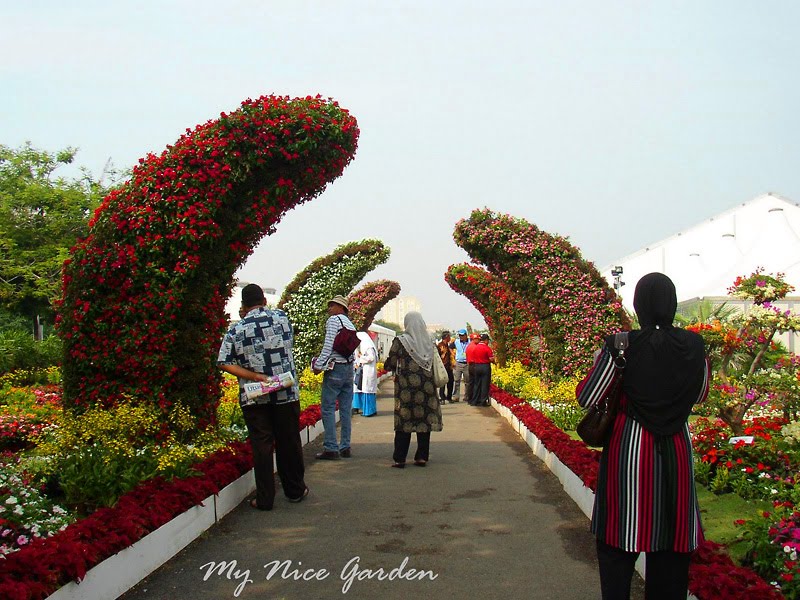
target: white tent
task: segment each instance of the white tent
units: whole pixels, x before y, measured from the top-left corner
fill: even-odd
[[[621,281],[627,284],[618,288],[625,306],[631,310],[635,283],[645,274],[656,271],[667,274],[675,283],[679,301],[697,298],[726,296],[737,275],[750,275],[757,267],[763,267],[767,273],[784,273],[788,282],[800,291],[800,205],[776,194],[766,193],[742,204],[619,260],[601,270],[612,286],[616,282],[611,269],[622,267]]]

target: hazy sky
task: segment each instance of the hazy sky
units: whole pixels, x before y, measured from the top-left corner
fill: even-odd
[[[367,277],[398,280],[405,294],[419,297],[427,320],[453,327],[482,320],[467,300],[451,291],[442,278],[447,266],[469,258],[451,241],[454,223],[475,208],[486,207],[527,219],[546,231],[566,236],[600,267],[768,190],[800,202],[800,2],[790,1],[520,1],[259,1],[15,2],[4,0],[0,12],[0,144],[16,147],[28,140],[43,150],[79,147],[77,162],[98,175],[109,157],[117,168],[128,168],[148,152],[159,153],[187,128],[236,108],[243,99],[270,93],[294,96],[319,93],[336,99],[357,118],[362,132],[355,161],[320,197],[291,211],[240,270],[240,278],[280,289],[311,261],[342,243],[373,236],[392,248],[391,259]]]

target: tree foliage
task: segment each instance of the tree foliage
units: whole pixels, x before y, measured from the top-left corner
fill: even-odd
[[[99,204],[105,189],[101,181],[95,181],[84,169],[82,177],[75,179],[56,177],[56,171],[61,167],[72,163],[77,152],[73,147],[53,153],[35,148],[28,143],[16,149],[0,145],[0,305],[9,311],[29,318],[38,315],[51,315],[51,305],[59,297],[62,266],[71,246],[88,233],[88,221],[92,212]]]

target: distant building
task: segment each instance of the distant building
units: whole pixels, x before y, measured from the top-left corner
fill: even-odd
[[[237,281],[231,296],[227,301],[225,310],[228,315],[230,320],[239,320],[239,309],[241,305],[241,294],[242,288],[251,283],[247,281]],[[275,288],[265,287],[262,286],[268,306],[272,307],[276,306],[280,298]]]
[[[417,298],[412,296],[400,296],[387,302],[381,311],[381,320],[403,326],[405,315],[410,312],[414,311],[421,312],[421,305]]]

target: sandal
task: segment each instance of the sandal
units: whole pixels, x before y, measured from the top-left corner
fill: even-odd
[[[424,467],[426,466],[427,462],[426,460],[415,460],[414,463],[415,466]]]
[[[391,467],[401,469],[405,467],[405,463],[398,463],[396,462],[391,464]]]
[[[270,511],[272,510],[271,506],[270,508],[263,508],[259,506],[258,507],[257,500],[254,498],[249,501],[249,506],[252,508],[263,511]]]
[[[288,501],[292,503],[297,503],[301,502],[308,496],[309,492],[309,488],[306,486],[304,489],[303,493],[297,498],[288,498]]]

